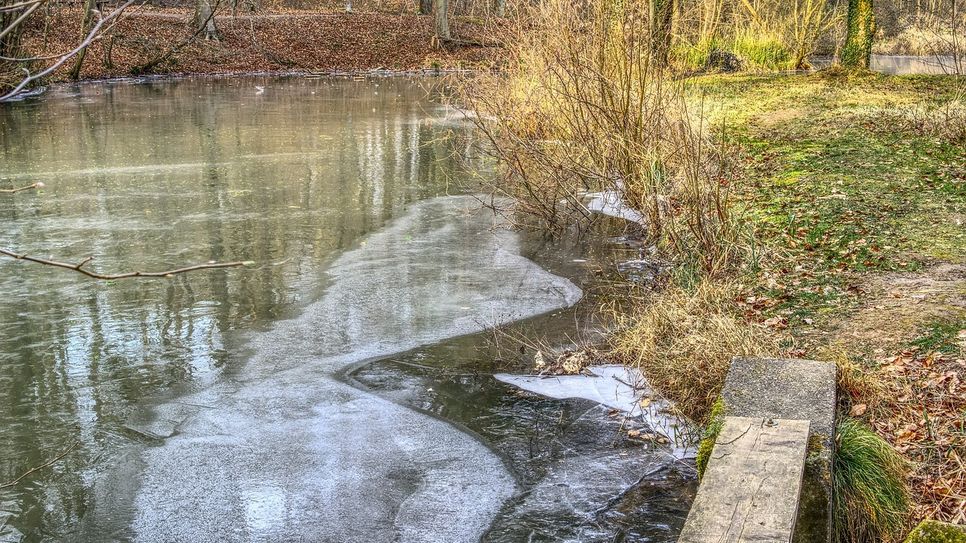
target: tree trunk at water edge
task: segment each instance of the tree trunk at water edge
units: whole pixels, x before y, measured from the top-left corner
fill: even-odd
[[[90,32],[94,21],[94,11],[96,7],[96,0],[85,0],[84,5],[84,15],[81,27],[81,32],[82,40]],[[77,54],[72,67],[69,73],[69,78],[73,80],[78,80],[82,66],[86,56],[87,47],[83,47]]]
[[[870,65],[873,41],[876,30],[875,16],[873,10],[873,0],[849,0],[847,19],[847,33],[840,60],[841,64],[846,67],[868,69]]]
[[[219,36],[215,22],[215,13],[216,5],[212,5],[213,0],[198,0],[196,7],[196,29],[201,32],[204,40],[219,40]]]

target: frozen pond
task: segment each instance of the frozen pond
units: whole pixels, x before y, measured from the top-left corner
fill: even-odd
[[[0,485],[70,449],[57,463],[0,490],[0,541],[501,541],[674,541],[693,493],[693,474],[666,446],[625,439],[628,421],[589,401],[531,396],[494,379],[498,354],[489,347],[494,325],[530,326],[546,337],[564,337],[589,272],[578,247],[545,242],[511,230],[473,196],[457,156],[468,151],[442,139],[443,131],[460,128],[416,80],[252,79],[187,79],[162,83],[89,85],[0,108],[1,187],[44,181],[45,190],[0,196],[0,246],[67,261],[94,255],[93,268],[107,271],[154,270],[213,260],[252,260],[251,268],[204,271],[171,279],[95,282],[71,272],[0,259],[0,364]]]
[[[870,70],[891,75],[939,75],[960,73],[964,67],[953,56],[922,56],[900,55],[884,55],[872,54],[870,61]],[[818,56],[809,60],[814,67],[819,69],[827,67],[834,61],[831,57]]]

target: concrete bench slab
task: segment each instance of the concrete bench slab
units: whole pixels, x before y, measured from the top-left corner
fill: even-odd
[[[793,359],[735,358],[732,362],[721,396],[724,415],[729,416],[808,420],[810,424],[810,440],[805,462],[805,471],[794,543],[826,543],[831,541],[831,499],[832,465],[836,419],[836,368],[833,363],[820,361]]]
[[[683,543],[791,543],[797,518],[810,425],[807,420],[792,420],[727,416],[716,441],[703,479],[679,540]]]

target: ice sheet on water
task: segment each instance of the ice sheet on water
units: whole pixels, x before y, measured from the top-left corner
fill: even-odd
[[[586,374],[574,375],[556,375],[550,376],[499,374],[495,375],[498,380],[531,392],[556,399],[579,398],[590,400],[611,408],[623,411],[632,416],[640,416],[656,432],[668,438],[670,454],[679,459],[693,456],[693,449],[688,443],[691,432],[686,422],[671,414],[669,403],[651,390],[646,381],[638,370],[620,365],[588,366]]]
[[[630,207],[624,199],[621,193],[615,190],[610,190],[601,192],[585,194],[585,196],[588,200],[585,205],[589,211],[595,212],[629,221],[643,225],[645,221],[644,216],[638,211]]]
[[[193,407],[192,413],[161,404],[154,416],[176,420],[176,425],[139,421],[140,425],[165,441],[160,445],[139,450],[98,483],[95,510],[84,533],[85,540],[184,541],[321,541],[362,542],[385,541],[439,543],[477,541],[517,486],[499,457],[473,437],[440,420],[348,386],[337,379],[337,373],[353,364],[572,305],[582,292],[568,280],[552,275],[521,255],[518,236],[502,227],[503,219],[485,212],[473,197],[443,197],[414,204],[408,213],[336,260],[327,271],[331,283],[322,298],[304,308],[300,315],[250,339],[251,358],[227,380],[169,403]]]

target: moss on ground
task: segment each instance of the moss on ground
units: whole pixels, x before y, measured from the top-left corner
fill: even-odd
[[[919,524],[912,532],[905,541],[905,543],[966,543],[966,526],[958,526],[936,521],[927,520]]]

